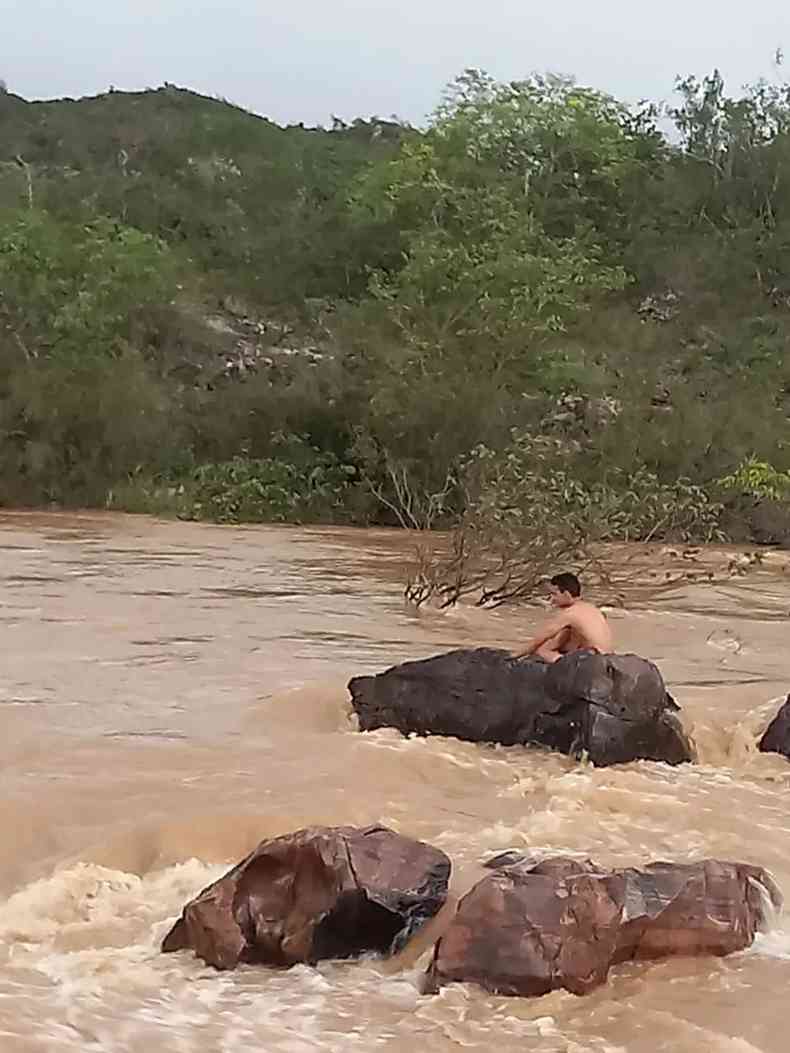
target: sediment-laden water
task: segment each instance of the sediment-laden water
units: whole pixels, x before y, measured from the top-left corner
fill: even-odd
[[[0,1049],[4,1052],[192,1053],[449,1050],[626,1053],[787,1053],[786,1008],[790,973],[790,924],[783,920],[749,952],[729,958],[620,967],[606,987],[583,1000],[562,992],[534,1001],[498,998],[458,985],[436,997],[420,996],[415,977],[426,962],[427,944],[390,963],[333,964],[276,972],[250,968],[219,975],[187,955],[160,956],[157,943],[186,900],[261,838],[312,823],[385,823],[443,848],[454,860],[453,892],[460,895],[480,876],[480,861],[501,848],[580,853],[614,866],[715,856],[765,865],[790,899],[790,763],[755,751],[755,741],[790,687],[790,576],[778,555],[740,580],[670,592],[611,613],[618,650],[639,652],[659,663],[700,751],[700,764],[675,769],[643,762],[599,771],[544,752],[355,732],[344,685],[350,676],[460,645],[521,643],[540,611],[415,613],[401,601],[402,570],[411,542],[396,532],[289,528],[224,528],[113,515],[0,515],[0,622],[4,647],[0,705]]]

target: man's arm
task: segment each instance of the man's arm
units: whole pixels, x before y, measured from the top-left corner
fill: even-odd
[[[535,653],[544,644],[563,630],[568,624],[568,620],[565,614],[561,614],[553,617],[545,622],[537,631],[535,636],[531,639],[523,650],[518,652],[514,653],[514,657],[518,659],[527,657]]]

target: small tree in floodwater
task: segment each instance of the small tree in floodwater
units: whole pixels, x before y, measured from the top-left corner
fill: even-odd
[[[511,445],[501,454],[480,446],[464,468],[463,483],[466,505],[457,527],[450,533],[449,544],[421,543],[405,591],[408,600],[420,606],[429,601],[444,609],[464,598],[473,598],[477,606],[495,607],[529,599],[557,567],[571,567],[618,591],[618,587],[601,556],[600,543],[613,540],[703,542],[723,539],[719,525],[722,509],[703,489],[683,479],[666,486],[643,467],[631,475],[613,472],[609,482],[586,485],[574,473],[573,458],[561,442],[515,433]],[[674,575],[665,585],[678,583]]]

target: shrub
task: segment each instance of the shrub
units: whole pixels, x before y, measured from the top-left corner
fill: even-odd
[[[750,457],[741,463],[733,473],[717,481],[722,490],[735,496],[750,498],[754,500],[766,500],[777,501],[790,500],[790,472],[777,470],[772,464]]]
[[[608,481],[587,485],[574,474],[573,458],[559,442],[516,433],[510,446],[502,453],[480,446],[466,464],[463,477],[467,504],[446,551],[422,544],[418,550],[417,565],[407,585],[406,596],[419,605],[433,599],[441,607],[451,606],[466,596],[475,596],[477,605],[500,605],[530,597],[550,570],[563,565],[581,567],[595,562],[595,542],[614,540],[656,540],[708,541],[722,536],[719,523],[722,508],[703,489],[684,479],[665,485],[643,467],[633,474],[616,473]]]
[[[301,448],[301,464],[292,459],[267,458],[249,459],[240,455],[229,461],[205,464],[198,467],[185,487],[181,513],[184,518],[205,519],[225,523],[256,522],[303,522],[344,518],[343,501],[356,471],[352,466],[343,464],[333,455],[310,448]]]
[[[718,485],[723,495],[727,532],[737,540],[747,540],[765,544],[790,545],[790,472],[778,470],[770,463],[751,457],[741,462],[733,473],[718,480]]]
[[[640,465],[635,472],[629,473],[622,470],[611,474],[605,482],[594,484],[587,493],[590,511],[599,523],[599,533],[602,540],[649,541],[655,540],[702,543],[725,539],[721,521],[723,506],[712,497],[704,487],[686,478],[680,478],[668,483],[660,481],[656,475]]]

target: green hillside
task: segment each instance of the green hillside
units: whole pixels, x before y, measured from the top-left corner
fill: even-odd
[[[502,85],[472,70],[452,85],[423,131],[374,118],[326,129],[284,128],[221,101],[176,88],[38,103],[0,93],[0,501],[146,508],[214,518],[457,524],[522,461],[521,500],[570,485],[573,509],[593,509],[601,537],[747,537],[774,542],[788,537],[790,360],[790,91],[761,83],[731,98],[718,75],[680,83],[673,112],[629,108],[601,93],[552,77]]]
[[[0,162],[6,165],[0,189],[2,204],[14,205],[26,189],[24,172],[15,161],[19,157],[35,172],[35,205],[70,220],[108,214],[179,247],[219,285],[271,301],[298,302],[307,295],[348,295],[360,292],[360,276],[338,252],[336,231],[348,181],[372,158],[384,155],[401,130],[378,122],[332,132],[280,127],[231,105],[172,87],[132,94],[117,92],[85,100],[29,103],[10,94],[0,95]]]

